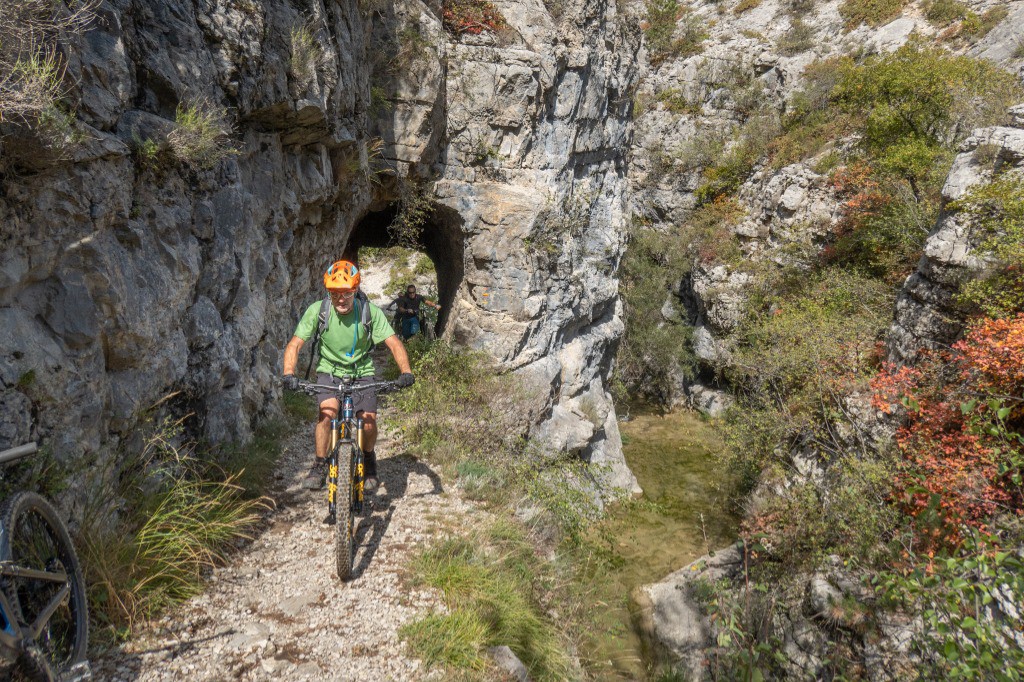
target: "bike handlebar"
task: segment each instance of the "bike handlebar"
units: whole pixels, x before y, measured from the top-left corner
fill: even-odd
[[[38,445],[33,442],[0,452],[0,464],[7,463],[35,453],[38,449]]]
[[[320,384],[312,382],[299,381],[298,390],[305,392],[312,395],[317,392],[333,391],[341,395],[347,392],[355,393],[368,390],[375,389],[382,393],[400,390],[400,387],[393,381],[388,381],[358,384],[352,383],[347,384],[343,383],[335,384]]]

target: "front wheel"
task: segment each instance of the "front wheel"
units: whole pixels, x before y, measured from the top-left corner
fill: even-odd
[[[39,627],[39,632],[34,637],[34,650],[30,649],[21,662],[24,672],[38,679],[49,667],[59,675],[85,660],[88,636],[88,620],[85,589],[81,567],[66,527],[56,511],[45,498],[33,492],[20,492],[8,500],[0,513],[3,532],[0,541],[0,559],[9,562],[11,566],[36,572],[32,577],[20,577],[8,574],[3,576],[3,587],[24,628]],[[45,574],[59,576],[54,579],[45,578]]]
[[[339,475],[336,502],[336,565],[338,578],[344,582],[352,577],[355,551],[354,530],[354,489],[356,477],[356,457],[353,449],[346,458],[339,451],[338,458],[339,473],[347,473],[347,476]],[[348,461],[347,467],[342,464],[343,459]]]

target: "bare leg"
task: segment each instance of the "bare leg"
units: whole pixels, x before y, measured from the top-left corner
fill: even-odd
[[[363,440],[362,447],[364,451],[370,452],[374,451],[375,444],[378,432],[377,430],[376,413],[366,412],[361,412],[364,421],[363,428]]]
[[[331,420],[335,418],[338,413],[339,401],[335,398],[331,398],[321,402],[319,416],[315,431],[315,448],[316,458],[326,458],[330,440],[330,430]]]

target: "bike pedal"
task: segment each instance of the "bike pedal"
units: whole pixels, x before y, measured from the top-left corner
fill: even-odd
[[[323,523],[327,525],[336,525],[336,515],[329,514],[324,518]]]

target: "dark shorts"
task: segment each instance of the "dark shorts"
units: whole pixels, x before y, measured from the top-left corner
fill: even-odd
[[[368,390],[353,393],[354,412],[363,412],[376,413],[378,405],[376,390]],[[317,383],[336,385],[342,381],[331,374],[317,373]],[[329,399],[338,397],[335,392],[323,392],[316,395],[318,405]],[[379,380],[373,376],[356,379],[354,383],[359,384],[374,383]]]

